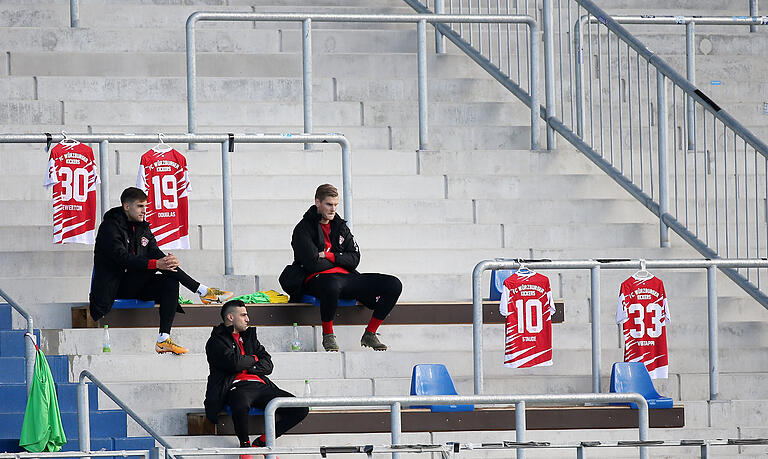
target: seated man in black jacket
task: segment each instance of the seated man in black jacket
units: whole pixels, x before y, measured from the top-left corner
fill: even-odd
[[[218,301],[220,295],[230,299],[233,293],[213,288],[209,288],[193,279],[180,268],[178,259],[172,254],[165,254],[158,247],[149,225],[145,219],[148,196],[140,189],[129,186],[121,195],[121,207],[115,207],[106,212],[97,234],[94,250],[94,266],[90,297],[90,310],[93,320],[99,320],[109,312],[116,298],[158,301],[160,318],[159,334],[155,347],[157,353],[185,354],[187,349],[175,343],[169,335],[176,311],[183,312],[179,304],[179,284],[200,295],[203,302]]]
[[[314,296],[319,299],[323,335],[322,344],[326,351],[339,351],[333,328],[333,321],[339,298],[356,299],[373,311],[371,320],[361,338],[361,345],[379,351],[387,350],[387,346],[378,339],[377,329],[394,307],[402,291],[402,285],[399,279],[390,275],[375,273],[358,273],[356,269],[360,260],[360,251],[347,224],[336,212],[339,201],[337,188],[330,184],[323,184],[316,189],[315,204],[309,208],[294,229],[291,243],[294,253],[294,262],[285,271],[298,271],[301,278],[297,290],[283,284],[283,288],[294,298],[303,293]],[[281,274],[281,283],[285,279]]]
[[[272,373],[273,365],[270,355],[258,340],[255,327],[248,327],[249,316],[242,300],[232,300],[225,303],[221,308],[222,323],[214,327],[206,344],[206,354],[210,373],[208,378],[204,404],[207,418],[216,424],[219,414],[225,405],[229,405],[236,434],[242,447],[254,446],[259,447],[265,446],[264,434],[249,443],[248,426],[248,414],[251,407],[263,409],[275,397],[294,397],[290,393],[277,387],[267,376]],[[307,407],[279,408],[276,413],[276,436],[281,435],[304,419],[309,411]]]

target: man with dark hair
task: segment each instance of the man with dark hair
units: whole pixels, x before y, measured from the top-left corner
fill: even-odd
[[[358,273],[356,269],[360,260],[360,251],[347,224],[336,212],[339,201],[337,189],[331,183],[318,186],[315,195],[315,204],[309,208],[294,229],[291,243],[294,253],[294,263],[288,266],[280,278],[282,287],[294,298],[298,298],[302,293],[311,295],[319,299],[323,334],[322,344],[326,351],[339,351],[333,328],[333,321],[339,298],[355,299],[374,311],[370,321],[361,338],[361,346],[383,351],[388,347],[377,338],[377,329],[394,307],[402,290],[402,283],[394,276],[376,273]],[[285,282],[294,271],[301,279],[297,282]]]
[[[121,206],[113,208],[106,212],[99,227],[94,249],[94,266],[90,297],[90,310],[93,320],[99,320],[109,312],[116,298],[158,301],[160,318],[159,334],[155,347],[157,353],[185,354],[187,350],[173,341],[169,335],[176,311],[183,312],[179,304],[179,284],[198,294],[206,304],[225,296],[225,300],[232,297],[232,293],[207,287],[193,279],[180,268],[178,259],[172,253],[166,254],[160,250],[145,218],[148,196],[140,189],[129,186],[121,195]]]
[[[272,373],[273,365],[270,355],[258,340],[255,327],[248,327],[249,317],[244,303],[240,300],[232,300],[225,303],[221,308],[222,323],[214,327],[205,347],[209,370],[204,404],[207,418],[216,424],[219,414],[226,404],[230,407],[235,432],[242,447],[263,447],[266,441],[263,434],[250,443],[248,433],[248,414],[251,407],[263,409],[275,397],[294,397],[290,393],[277,387],[267,376]],[[276,435],[280,436],[305,418],[309,411],[307,407],[279,408],[276,413]]]

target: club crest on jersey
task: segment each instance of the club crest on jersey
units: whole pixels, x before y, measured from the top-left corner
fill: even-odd
[[[142,237],[140,242],[141,242],[142,247],[146,247],[148,245],[149,241],[146,237]]]
[[[344,240],[345,240],[343,236],[341,235],[339,235],[339,243],[340,245],[343,244]]]

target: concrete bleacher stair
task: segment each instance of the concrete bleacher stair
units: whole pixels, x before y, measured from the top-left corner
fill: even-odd
[[[19,447],[19,437],[26,408],[27,397],[25,379],[25,330],[11,330],[11,306],[3,304],[0,309],[0,365],[4,369],[0,375],[0,398],[3,402],[0,408],[0,450],[7,452],[19,452],[24,450]],[[91,445],[92,449],[122,450],[152,448],[156,442],[151,437],[128,435],[127,416],[122,410],[108,409],[99,409],[97,386],[88,384]],[[61,417],[67,441],[61,450],[66,451],[79,451],[77,409],[77,382],[70,382],[70,373],[69,360],[67,355],[46,355],[55,384]],[[35,330],[36,336],[40,337],[40,330]]]
[[[453,46],[445,56],[428,55],[431,151],[417,152],[415,26],[314,23],[314,131],[344,133],[352,142],[354,232],[363,252],[361,270],[396,273],[404,282],[403,300],[468,300],[471,269],[480,260],[502,256],[565,259],[601,257],[634,258],[699,258],[698,254],[673,236],[671,249],[658,248],[658,220],[562,140],[554,152],[528,152],[527,109]],[[5,133],[82,132],[186,132],[184,22],[193,11],[412,13],[400,0],[365,2],[358,0],[192,0],[181,2],[140,0],[81,2],[81,29],[69,29],[67,2],[13,0],[0,5],[0,48],[8,53],[0,62],[0,130]],[[101,330],[71,329],[70,307],[86,302],[92,264],[92,247],[51,245],[51,196],[41,186],[47,160],[42,145],[0,145],[0,285],[34,314],[49,363],[60,366],[63,404],[81,369],[90,369],[176,447],[233,446],[233,437],[186,437],[186,412],[201,409],[207,371],[203,347],[209,327],[176,328],[173,336],[191,352],[185,357],[154,354],[155,328],[111,329],[113,353],[101,353]],[[706,288],[704,271],[658,271],[667,288],[673,320],[669,330],[671,378],[654,381],[660,392],[686,405],[686,428],[650,431],[653,438],[768,437],[768,391],[763,383],[768,376],[766,311],[718,274],[721,355],[721,402],[707,403]],[[300,132],[302,87],[298,23],[210,23],[198,30],[198,92],[199,132]],[[319,329],[300,326],[305,353],[289,353],[290,327],[260,327],[259,334],[276,361],[275,381],[290,392],[302,394],[304,378],[310,378],[314,395],[406,395],[413,363],[446,363],[461,394],[472,393],[471,326],[463,325],[385,325],[381,339],[392,348],[385,353],[366,352],[359,347],[360,326],[336,327],[342,353],[318,353]],[[249,276],[252,288],[276,288],[279,271],[291,260],[290,232],[320,182],[340,183],[340,156],[335,146],[307,153],[298,146],[237,145],[233,157],[235,273]],[[500,367],[504,331],[500,325],[484,326],[487,393],[569,393],[590,391],[588,272],[550,271],[554,295],[565,300],[566,323],[554,325],[555,367],[514,372]],[[765,32],[747,36],[745,30],[698,28],[696,38],[710,40],[713,52],[697,56],[697,78],[707,93],[762,137],[768,131],[761,108],[768,91],[764,76]],[[220,155],[218,144],[191,151],[176,145],[188,157],[192,175],[190,231],[194,249],[177,253],[187,270],[208,285],[223,282]],[[606,0],[597,3],[612,13],[745,15],[746,2],[732,5],[712,0],[678,2],[678,8],[661,1]],[[631,272],[602,271],[601,316],[603,387],[607,390],[609,364],[622,358],[614,314],[618,286]],[[134,184],[139,155],[152,145],[110,144],[111,205],[116,205],[121,188]],[[684,66],[682,29],[638,29],[639,36],[680,70]],[[388,443],[388,434],[352,435],[287,435],[280,445]],[[403,440],[415,443],[513,440],[514,433],[406,433]],[[555,441],[635,439],[636,431],[559,431]],[[21,357],[3,357],[1,378],[16,378],[10,393],[20,393]],[[714,450],[721,457],[760,455],[755,448]],[[117,408],[106,396],[92,392],[91,402],[105,411]],[[689,457],[692,450],[665,448],[654,450],[670,458]],[[530,431],[527,439],[553,441],[552,432]],[[17,335],[0,333],[0,352],[8,342],[18,347]],[[122,434],[146,435],[130,418]],[[462,457],[510,457],[501,453],[462,453]],[[551,451],[527,453],[529,457],[561,457]],[[610,451],[616,458],[636,454],[632,449]],[[118,443],[95,442],[93,447],[117,447]]]

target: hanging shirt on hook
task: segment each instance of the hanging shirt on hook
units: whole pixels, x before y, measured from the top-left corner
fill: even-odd
[[[71,243],[94,244],[95,237],[96,205],[96,186],[100,181],[97,171],[92,150],[89,146],[68,138],[67,141],[59,143],[50,150],[48,167],[44,187],[52,188],[53,202],[53,244]]]
[[[141,189],[147,193],[148,201],[146,218],[157,241],[158,247],[162,249],[190,249],[188,222],[188,195],[190,190],[188,169],[186,159],[180,152],[172,148],[167,151],[148,150],[141,158],[137,180],[137,188]]]
[[[647,277],[632,275],[621,284],[616,316],[617,323],[623,324],[624,348],[624,362],[643,362],[652,378],[667,378],[668,372],[668,358],[666,332],[666,326],[670,320],[668,304],[663,282],[656,276]]]
[[[520,368],[552,365],[552,347],[551,316],[555,311],[549,280],[546,276],[526,269],[520,269],[505,280],[503,286],[500,303],[500,313],[506,317],[505,330],[505,350],[504,365],[513,368]]]

